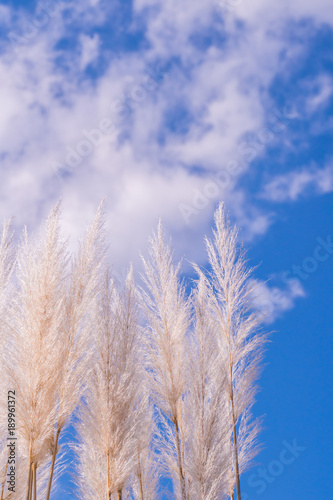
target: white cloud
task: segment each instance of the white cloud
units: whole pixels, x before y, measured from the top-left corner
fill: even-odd
[[[11,11],[9,7],[4,5],[0,4],[0,25],[8,25],[11,19]]]
[[[276,177],[269,181],[264,187],[260,196],[270,201],[278,202],[295,201],[305,194],[310,193],[324,194],[333,191],[333,164],[331,163],[322,168],[315,167],[305,168],[301,170],[287,173]]]
[[[211,21],[212,9],[210,5],[200,0],[184,0],[181,4],[176,0],[168,0],[162,3],[158,0],[134,0],[134,10],[137,12],[144,12],[145,18],[148,21],[146,35],[151,44],[151,52],[161,57],[180,56],[184,62],[190,58],[195,57],[194,50],[188,42],[189,37],[195,33],[208,26]]]
[[[80,35],[81,51],[80,69],[83,70],[90,64],[98,58],[100,45],[100,40],[99,36],[95,33],[92,37],[82,34]]]
[[[283,288],[276,286],[270,286],[264,282],[260,282],[255,294],[254,302],[264,315],[265,321],[267,323],[272,323],[277,318],[287,311],[293,308],[295,304],[295,300],[298,298],[304,298],[306,295],[301,283],[295,279],[287,287]]]
[[[312,91],[309,96],[307,102],[307,110],[310,114],[317,111],[325,106],[332,95],[333,91],[333,83],[332,78],[326,74],[322,74],[309,84]]]
[[[203,191],[214,172],[223,170],[228,162],[237,158],[239,143],[247,133],[256,133],[263,127],[269,108],[268,88],[275,77],[281,53],[284,49],[290,58],[303,50],[301,42],[290,47],[283,34],[288,20],[311,16],[318,22],[330,17],[331,7],[323,0],[318,4],[295,2],[287,8],[287,3],[240,2],[223,22],[217,15],[214,2],[187,0],[181,4],[175,0],[135,0],[132,32],[146,22],[145,42],[140,50],[124,52],[122,47],[113,55],[103,49],[103,41],[94,29],[106,23],[113,30],[115,4],[111,7],[104,1],[87,0],[71,5],[65,17],[62,9],[17,52],[8,44],[3,44],[0,56],[0,146],[1,170],[0,215],[5,216],[16,215],[17,225],[36,226],[59,196],[63,198],[65,231],[73,238],[79,236],[102,198],[107,194],[112,257],[118,269],[124,269],[130,260],[137,262],[139,248],[144,252],[148,234],[161,215],[174,238],[177,255],[204,262],[205,255],[202,234],[208,231],[215,204],[222,198],[242,228],[245,240],[266,233],[272,222],[272,215],[256,207],[245,187],[239,187],[239,180],[250,164],[214,197],[210,198],[188,225],[181,215],[179,204],[193,205],[193,192]],[[319,192],[332,189],[332,172],[327,166],[317,178],[313,170],[291,174],[289,179],[277,178],[265,187],[265,192],[277,200],[296,199],[314,181]],[[69,148],[77,149],[84,136],[83,130],[97,129],[104,118],[116,123],[116,134],[105,135],[99,144],[59,181],[52,166],[53,162],[65,163]],[[313,93],[308,110],[324,104],[329,94],[329,81],[324,79],[309,90]],[[100,56],[104,56],[105,70],[96,80],[89,80],[83,70]],[[220,30],[220,40],[204,50],[194,38],[201,33],[208,34]],[[114,100],[131,108],[126,119],[117,121],[114,111]],[[66,51],[59,48],[58,42],[67,36],[77,37],[79,43]],[[176,115],[180,108],[186,110],[189,118],[182,130],[177,130]],[[157,61],[166,71],[164,77],[157,76],[155,82],[148,74]],[[8,23],[13,12],[8,7],[0,6]],[[13,23],[10,28],[19,33],[22,25]],[[294,298],[289,293],[289,301],[281,307],[284,311]],[[144,81],[149,84],[149,90],[143,90]]]

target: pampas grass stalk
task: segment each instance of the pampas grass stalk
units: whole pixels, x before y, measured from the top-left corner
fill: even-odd
[[[31,450],[32,448],[31,441],[30,439],[29,453],[28,462],[29,466],[28,473],[28,478],[27,487],[26,500],[30,500],[31,496],[31,491],[32,477],[31,458]]]
[[[4,495],[4,491],[6,482],[6,475],[8,466],[9,456],[10,451],[8,447],[8,450],[6,464],[4,470],[4,474],[3,478],[1,482],[1,495],[0,500],[3,500]]]
[[[60,204],[51,210],[41,233],[33,239],[25,229],[18,251],[16,288],[9,294],[9,286],[14,260],[10,223],[4,224],[0,247],[0,353],[4,359],[4,375],[0,381],[0,499],[37,500],[37,495],[50,500],[53,484],[59,470],[59,441],[72,416],[79,410],[77,426],[78,443],[75,448],[79,460],[77,481],[80,496],[86,500],[136,499],[156,500],[159,478],[167,473],[173,481],[174,498],[182,500],[215,500],[220,497],[241,500],[240,477],[258,451],[256,442],[261,423],[251,417],[266,337],[260,330],[261,317],[253,305],[256,287],[243,250],[238,244],[238,229],[232,226],[221,203],[216,211],[212,241],[206,237],[209,267],[206,273],[194,265],[199,277],[192,295],[188,299],[180,279],[180,264],[174,265],[171,244],[166,242],[161,222],[150,240],[149,257],[143,261],[145,287],[138,296],[131,267],[123,288],[116,287],[105,264],[104,219],[102,203],[73,260],[68,258],[67,245],[60,235]],[[17,406],[18,468],[19,486],[17,493],[5,495],[9,453],[6,446],[7,412],[5,405],[9,380],[16,392]],[[139,299],[145,315],[145,327],[141,329]]]
[[[140,409],[139,426],[135,470],[125,492],[126,498],[132,498],[143,500],[155,500],[157,495],[159,476],[158,469],[159,461],[159,457],[156,452],[158,445],[156,441],[157,430],[153,415],[154,409],[149,398],[147,385],[144,379]]]
[[[47,486],[46,498],[47,500],[50,498],[52,483],[54,473],[56,458],[58,451],[58,444],[60,432],[60,428],[57,428],[54,443],[52,447],[52,456],[50,468],[49,478]]]
[[[12,224],[12,220],[8,221],[9,222],[4,222],[0,244],[0,310],[2,314],[7,301],[7,288],[14,268],[15,260],[13,244],[13,235],[11,232]]]
[[[87,349],[91,332],[91,323],[88,319],[90,308],[97,294],[101,275],[101,268],[105,255],[104,232],[103,233],[104,218],[102,201],[99,207],[92,225],[88,230],[84,240],[80,245],[73,262],[66,296],[64,326],[64,336],[62,346],[62,358],[61,375],[58,387],[58,395],[59,399],[54,436],[52,440],[52,458],[46,496],[46,500],[50,499],[51,490],[56,458],[59,449],[58,445],[60,434],[79,402],[81,395],[86,373],[90,359],[87,355]]]
[[[186,457],[186,467],[188,471],[190,480],[188,486],[190,500],[214,500],[222,497],[228,490],[228,483],[226,478],[228,471],[228,448],[226,444],[229,434],[229,430],[224,417],[227,409],[227,402],[225,396],[226,379],[219,354],[215,325],[209,313],[209,295],[205,280],[201,278],[193,295],[194,321],[194,329],[187,345],[188,358],[186,375],[189,382],[185,400],[185,428],[187,452]]]
[[[140,329],[138,325],[138,309],[132,269],[128,273],[125,288],[118,293],[107,271],[102,284],[94,315],[95,329],[93,338],[94,354],[94,362],[88,384],[86,404],[82,406],[78,430],[80,441],[77,447],[77,454],[80,462],[78,482],[82,496],[87,500],[110,499],[112,495],[122,498],[126,485],[134,471],[137,448],[139,437],[141,414],[142,372],[140,356]]]
[[[227,415],[231,437],[232,471],[230,483],[230,497],[233,498],[234,487],[236,486],[237,500],[241,500],[240,475],[247,467],[257,452],[256,440],[260,427],[258,420],[252,421],[251,416],[251,408],[254,402],[257,388],[256,383],[260,370],[263,348],[267,337],[259,329],[261,319],[253,304],[253,299],[257,285],[252,278],[253,269],[248,268],[244,252],[237,244],[238,231],[236,227],[232,227],[221,203],[215,213],[215,226],[213,242],[206,238],[209,263],[211,267],[208,279],[203,277],[201,271],[197,268],[199,274],[206,282],[209,293],[210,314],[215,322],[218,335],[219,348],[225,369],[227,380],[229,408]]]
[[[8,321],[6,307],[10,300],[9,291],[9,284],[15,263],[14,252],[12,241],[13,237],[11,233],[12,221],[3,223],[2,233],[0,243],[0,357],[5,360],[4,350],[7,343],[7,337],[8,333],[7,322]],[[5,362],[3,364],[0,382],[0,458],[1,500],[3,500],[6,484],[6,476],[8,465],[9,454],[8,453],[6,436],[7,434],[7,402],[8,380],[8,375]]]
[[[33,475],[32,473],[33,479],[33,500],[37,500],[37,468],[36,463],[33,463],[32,465],[32,469]]]
[[[186,477],[182,438],[182,398],[185,386],[183,367],[184,355],[184,339],[189,325],[190,317],[189,307],[185,297],[185,291],[179,279],[180,264],[174,268],[172,260],[172,251],[170,246],[165,243],[162,225],[160,221],[156,234],[150,239],[150,257],[148,261],[143,259],[144,274],[143,279],[147,290],[142,292],[148,323],[148,338],[147,343],[148,351],[151,389],[156,403],[165,417],[172,423],[174,436],[173,442],[176,454],[176,464],[174,463],[173,452],[168,445],[164,448],[166,460],[170,462],[170,472],[174,469],[178,470],[178,483],[181,499],[186,500]]]
[[[10,332],[6,348],[9,362],[8,373],[17,391],[17,420],[20,426],[17,428],[22,465],[26,459],[27,488],[25,498],[31,500],[37,493],[37,480],[41,481],[40,494],[46,488],[46,500],[50,497],[60,434],[77,405],[82,393],[82,387],[87,366],[85,353],[90,331],[86,320],[91,302],[96,295],[99,281],[99,269],[103,258],[102,231],[102,215],[100,207],[92,227],[72,264],[72,272],[69,277],[67,247],[60,234],[60,203],[51,210],[43,230],[37,238],[31,240],[26,229],[19,248],[17,272],[18,286],[10,306],[7,327]],[[49,480],[44,474],[49,466]]]
[[[57,384],[61,367],[61,351],[59,347],[59,336],[62,330],[64,297],[65,293],[64,286],[65,273],[67,260],[65,246],[60,237],[60,209],[58,204],[51,212],[46,222],[44,230],[38,238],[31,242],[26,229],[18,253],[18,267],[17,271],[18,287],[10,307],[10,317],[11,339],[8,346],[9,374],[16,388],[17,405],[18,438],[21,452],[27,459],[27,498],[31,498],[33,482],[37,480],[36,475],[32,478],[33,470],[37,464],[45,464],[49,455],[49,444],[54,424],[55,409],[57,402]]]

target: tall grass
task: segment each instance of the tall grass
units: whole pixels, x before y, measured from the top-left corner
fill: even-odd
[[[136,469],[138,454],[140,454],[140,436],[142,416],[142,388],[143,376],[140,355],[140,331],[138,323],[139,312],[133,278],[132,268],[127,275],[125,287],[119,293],[106,270],[94,314],[95,329],[93,337],[94,360],[89,379],[86,401],[82,408],[79,427],[80,443],[77,448],[80,465],[79,483],[82,496],[88,500],[111,499],[113,495],[122,498]]]
[[[19,246],[17,272],[18,286],[10,306],[10,318],[11,330],[15,339],[10,345],[8,357],[11,363],[10,375],[16,391],[17,406],[18,437],[21,453],[27,461],[26,477],[27,487],[26,498],[30,499],[36,486],[36,467],[41,468],[45,465],[49,457],[52,444],[52,434],[55,422],[55,415],[58,399],[57,392],[62,366],[62,356],[61,341],[64,319],[65,284],[67,261],[66,247],[60,236],[60,209],[58,204],[51,212],[39,237],[31,241],[26,230]]]
[[[229,498],[234,499],[234,490],[236,486],[237,500],[241,500],[240,475],[247,467],[258,451],[256,439],[260,429],[260,420],[252,420],[251,409],[254,403],[257,388],[256,384],[260,371],[263,350],[267,337],[260,330],[261,317],[255,309],[253,301],[257,286],[252,277],[253,271],[247,264],[244,250],[238,244],[238,229],[231,226],[222,203],[215,212],[215,228],[213,232],[213,241],[205,238],[209,262],[211,269],[207,277],[197,268],[200,278],[205,281],[207,289],[207,299],[209,306],[209,314],[214,322],[217,333],[221,364],[227,379],[226,387],[227,391],[228,406],[225,417],[229,423],[230,441],[231,441],[230,452],[232,460],[232,470],[229,476]]]
[[[61,352],[61,365],[57,387],[58,404],[56,408],[55,423],[52,430],[51,446],[52,454],[52,459],[47,489],[46,500],[50,498],[54,468],[57,454],[60,434],[79,403],[82,394],[87,372],[91,363],[91,354],[88,349],[93,327],[91,319],[91,307],[97,295],[101,279],[106,248],[104,236],[104,224],[103,201],[98,209],[92,225],[88,229],[85,237],[71,263],[71,269],[65,292],[65,300],[63,309],[64,319],[62,327]]]
[[[171,244],[166,244],[161,221],[156,232],[150,240],[150,260],[143,259],[144,274],[143,279],[147,290],[142,292],[148,323],[148,343],[149,377],[150,385],[156,404],[164,416],[165,429],[168,433],[168,437],[163,448],[168,469],[170,474],[178,479],[175,485],[182,500],[186,500],[186,476],[184,456],[183,399],[185,384],[184,361],[184,346],[186,333],[190,322],[190,310],[185,294],[185,290],[179,279],[180,263],[176,267],[173,263]]]
[[[229,430],[225,416],[227,412],[227,402],[225,394],[227,380],[218,347],[218,340],[216,334],[216,326],[209,312],[209,294],[205,281],[201,278],[194,293],[193,304],[195,317],[193,330],[187,345],[188,358],[186,376],[188,383],[185,400],[185,419],[186,452],[185,461],[189,476],[188,489],[188,498],[195,500],[215,500],[228,492],[229,452],[228,442]]]
[[[232,226],[222,204],[217,208],[212,239],[205,238],[208,256],[206,270],[194,265],[198,278],[188,294],[181,279],[181,264],[174,262],[171,241],[167,243],[161,221],[149,242],[149,257],[143,260],[143,286],[138,293],[131,267],[124,284],[116,286],[107,265],[103,205],[101,204],[76,253],[69,256],[67,243],[61,235],[61,211],[58,203],[51,211],[41,231],[32,238],[26,228],[17,249],[15,284],[9,285],[15,262],[10,223],[4,225],[0,246],[0,349],[3,360],[0,384],[0,500],[51,500],[54,492],[54,481],[59,472],[60,439],[71,421],[75,426],[76,479],[75,496],[83,500],[154,500],[163,496],[162,478],[168,477],[172,482],[172,498],[186,500],[241,499],[240,477],[258,451],[257,443],[260,421],[252,416],[264,346],[267,339],[260,327],[261,318],[255,309],[253,300],[257,286],[242,247],[238,241],[238,229]],[[5,486],[8,467],[7,436],[7,392],[10,388],[16,390],[17,412],[17,490],[12,495]]]
[[[2,365],[0,383],[0,499],[3,500],[6,489],[8,458],[9,458],[7,444],[7,416],[8,412],[7,401],[7,392],[9,389],[8,373],[4,366],[6,362],[5,349],[8,339],[8,326],[7,307],[10,301],[9,282],[13,271],[14,263],[14,258],[13,237],[11,233],[11,221],[3,223],[3,227],[0,244],[0,358],[3,360]]]
[[[17,403],[18,441],[20,454],[26,461],[26,491],[25,498],[29,500],[38,495],[44,495],[49,500],[58,446],[59,435],[79,401],[86,368],[84,361],[87,337],[87,323],[85,319],[89,310],[90,302],[95,293],[100,257],[101,210],[97,215],[94,223],[72,266],[72,270],[69,274],[67,244],[60,236],[60,203],[51,211],[41,233],[36,238],[30,238],[26,229],[18,249],[17,280],[18,284],[9,309],[9,320],[12,339],[8,346],[7,358],[9,362],[8,372],[17,395]],[[49,476],[48,481],[44,471],[49,468]]]

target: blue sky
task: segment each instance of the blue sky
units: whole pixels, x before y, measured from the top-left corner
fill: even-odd
[[[0,217],[14,216],[18,232],[25,223],[34,230],[58,198],[63,197],[63,226],[73,245],[102,198],[107,195],[107,211],[110,240],[110,259],[118,276],[123,276],[130,260],[139,269],[139,250],[145,253],[147,238],[160,216],[174,241],[176,256],[205,265],[203,234],[209,234],[215,207],[223,199],[233,221],[239,225],[253,265],[260,264],[256,275],[262,282],[258,305],[267,311],[267,329],[273,330],[255,412],[264,416],[263,449],[254,468],[243,476],[245,500],[316,499],[333,497],[333,489],[330,479],[332,464],[331,388],[332,374],[332,339],[333,225],[333,147],[333,3],[329,0],[263,1],[142,0],[109,2],[101,0],[18,1],[0,2]],[[190,269],[185,259],[184,273]],[[59,498],[72,498],[60,492]]]

